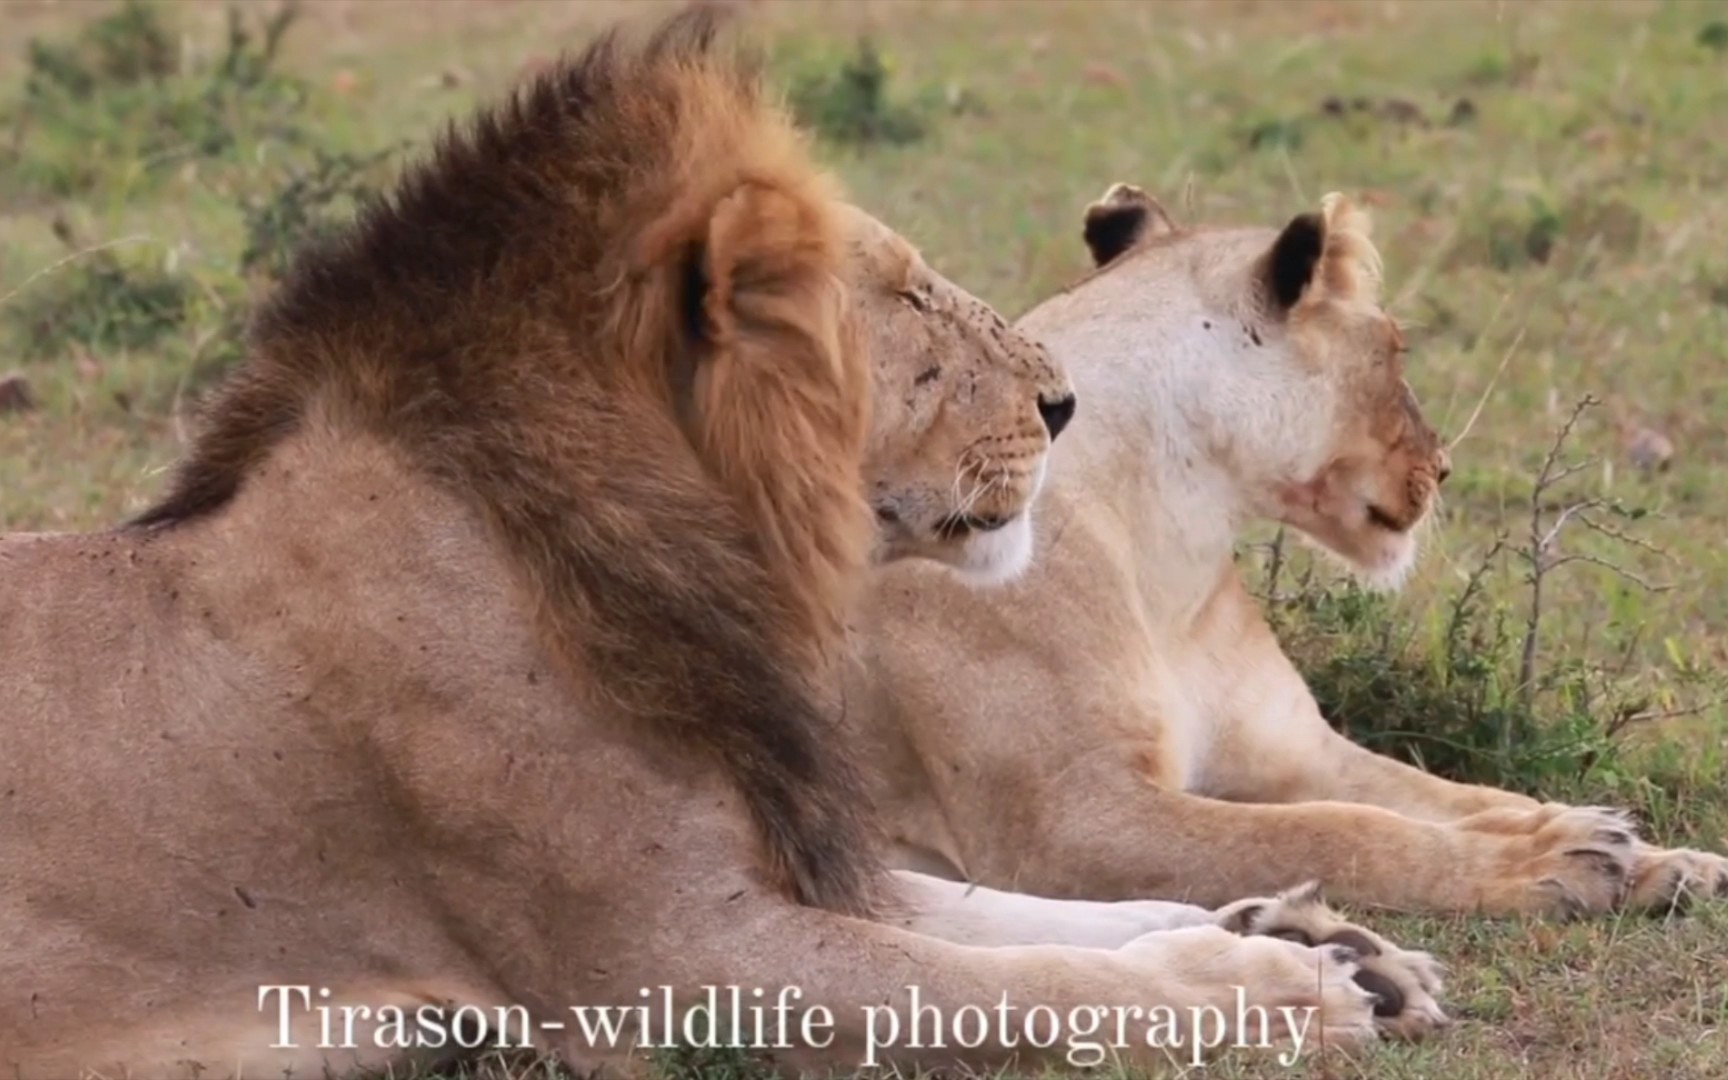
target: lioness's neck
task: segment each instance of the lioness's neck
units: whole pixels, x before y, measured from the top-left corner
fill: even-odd
[[[1094,507],[1127,529],[1136,568],[1136,592],[1160,625],[1181,627],[1198,618],[1224,574],[1233,573],[1232,552],[1245,517],[1237,513],[1229,476],[1177,436],[1151,436],[1161,422],[1155,417],[1148,425],[1131,416],[1092,416],[1092,427],[1067,448],[1071,461],[1058,471],[1056,483],[1076,508]],[[1088,391],[1082,380],[1079,393]]]
[[[1135,574],[1140,598],[1161,626],[1183,627],[1200,616],[1223,576],[1231,573],[1234,544],[1252,516],[1244,491],[1192,424],[1198,402],[1206,399],[1203,365],[1217,359],[1196,354],[1205,343],[1188,343],[1181,334],[1142,316],[1114,323],[1091,312],[1046,313],[1042,308],[1028,315],[1026,325],[1070,368],[1080,406],[1069,436],[1053,453],[1051,488],[1075,512],[1105,514],[1115,527],[1126,528],[1136,566],[1157,570]],[[1164,342],[1155,352],[1147,342]]]

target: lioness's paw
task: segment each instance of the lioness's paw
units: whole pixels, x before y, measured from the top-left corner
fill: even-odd
[[[1374,997],[1375,1024],[1382,1033],[1404,1039],[1416,1039],[1451,1022],[1436,999],[1443,986],[1443,966],[1427,952],[1401,949],[1370,929],[1348,922],[1324,904],[1318,884],[1310,882],[1270,898],[1258,898],[1234,902],[1217,913],[1219,925],[1238,934],[1285,939],[1309,948],[1342,947],[1354,955],[1357,969],[1351,977]]]
[[[1625,901],[1632,878],[1638,841],[1635,826],[1624,812],[1602,807],[1575,807],[1549,803],[1532,811],[1490,811],[1459,820],[1455,827],[1468,834],[1487,834],[1495,848],[1492,865],[1483,868],[1491,878],[1481,902],[1489,910],[1552,915],[1567,918],[1615,910]]]
[[[1661,913],[1682,910],[1695,899],[1728,898],[1728,859],[1716,854],[1688,849],[1661,849],[1640,842],[1635,845],[1631,882],[1626,902],[1628,907],[1653,910]]]

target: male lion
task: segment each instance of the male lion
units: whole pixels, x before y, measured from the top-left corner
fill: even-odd
[[[1074,407],[1066,382],[1041,351],[925,267],[898,237],[841,206],[749,72],[714,50],[712,14],[682,15],[634,50],[608,37],[443,144],[344,238],[309,253],[255,322],[250,361],[233,376],[165,498],[130,525],[93,535],[12,536],[0,547],[0,1076],[322,1076],[470,1047],[530,1044],[582,1068],[622,1065],[710,986],[826,1010],[766,1035],[779,1062],[795,1068],[1061,1060],[1063,1042],[1026,1045],[1006,1026],[968,1042],[886,1035],[878,1009],[1045,1008],[1220,1009],[1217,1022],[1183,1011],[1157,1047],[1135,1026],[1118,1049],[1128,1060],[1160,1058],[1176,1039],[1354,1042],[1439,1024],[1431,962],[1335,920],[1305,891],[1208,911],[1154,903],[1070,905],[882,872],[867,790],[839,694],[846,611],[871,555],[938,559],[994,579],[1024,567],[1021,533],[1052,438]],[[641,1010],[605,1036],[594,1007]]]
[[[1378,304],[1379,264],[1364,213],[1336,195],[1283,228],[1180,228],[1140,189],[1118,184],[1086,212],[1084,230],[1096,270],[1019,321],[1072,371],[1086,416],[1054,457],[1031,571],[1002,590],[969,591],[930,567],[905,562],[882,570],[866,635],[871,683],[856,696],[874,703],[893,830],[904,866],[1050,896],[1183,898],[1205,905],[1315,877],[1335,896],[1366,904],[1433,911],[1600,912],[1621,906],[1665,908],[1682,895],[1728,891],[1728,862],[1714,854],[1656,849],[1638,840],[1622,816],[1444,780],[1360,748],[1329,727],[1241,581],[1231,556],[1241,525],[1256,517],[1290,524],[1382,584],[1400,581],[1416,554],[1416,534],[1449,465],[1402,377],[1400,331]]]

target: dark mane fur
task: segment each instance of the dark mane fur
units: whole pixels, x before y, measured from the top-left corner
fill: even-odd
[[[862,783],[817,684],[810,639],[826,649],[832,585],[862,564],[869,518],[853,516],[863,418],[851,381],[805,385],[840,366],[821,353],[837,336],[820,326],[839,259],[819,175],[794,151],[791,128],[759,98],[752,68],[718,54],[712,9],[677,16],[635,48],[610,35],[440,141],[429,160],[407,171],[391,198],[365,210],[347,236],[307,253],[255,321],[248,362],[231,376],[165,497],[131,526],[164,529],[221,511],[282,439],[313,422],[381,437],[483,516],[542,604],[548,638],[621,714],[714,755],[744,794],[782,877],[802,901],[854,914],[869,911],[877,867]],[[788,429],[825,431],[819,466],[786,466],[756,416],[785,400],[815,403]],[[787,526],[796,500],[819,508],[808,537]],[[714,373],[696,406],[678,398],[704,364]],[[709,410],[694,431],[684,409]]]

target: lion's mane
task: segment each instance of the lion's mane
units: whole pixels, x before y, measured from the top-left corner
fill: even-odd
[[[308,250],[252,325],[248,360],[229,378],[166,495],[131,526],[164,530],[220,511],[286,436],[311,429],[382,439],[483,517],[539,605],[548,648],[606,712],[712,753],[748,801],[778,870],[800,900],[841,911],[869,911],[876,872],[862,786],[822,686],[872,535],[858,470],[868,426],[869,368],[846,315],[835,195],[785,118],[762,98],[754,65],[718,45],[718,21],[710,8],[677,16],[637,45],[610,34],[538,77],[464,130],[453,129],[344,235]]]

